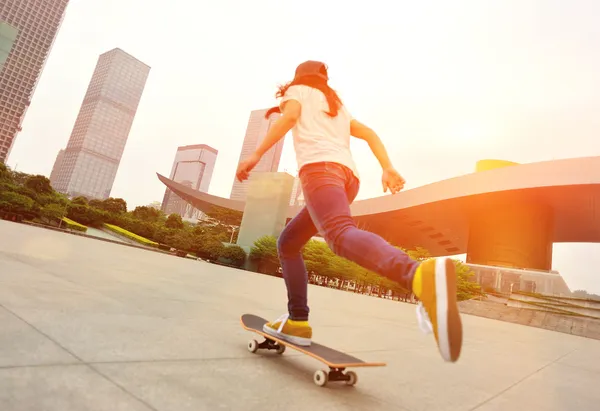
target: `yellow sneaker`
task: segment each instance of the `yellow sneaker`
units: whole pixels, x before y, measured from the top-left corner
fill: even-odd
[[[284,314],[275,321],[266,323],[263,327],[263,331],[268,334],[300,346],[311,346],[312,329],[308,323],[308,321],[294,321],[289,319],[289,314]]]
[[[455,264],[450,258],[437,258],[422,262],[415,272],[413,283],[413,291],[420,301],[417,307],[417,316],[419,325],[424,332],[429,333],[433,331],[440,353],[445,361],[456,362],[460,356],[462,345],[462,325],[457,303],[456,279]]]

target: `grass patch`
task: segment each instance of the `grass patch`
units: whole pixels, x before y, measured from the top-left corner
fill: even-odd
[[[158,247],[158,243],[155,242],[140,236],[117,226],[105,223],[104,227],[118,234],[145,245],[153,247]]]
[[[65,223],[67,228],[70,229],[82,232],[87,232],[87,227],[72,220],[66,217],[63,217],[62,220]]]

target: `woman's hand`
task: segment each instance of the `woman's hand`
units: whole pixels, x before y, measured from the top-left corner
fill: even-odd
[[[257,153],[253,153],[251,156],[241,162],[238,167],[236,174],[237,179],[241,182],[249,178],[249,174],[256,165],[257,165],[261,158]]]
[[[389,169],[384,169],[382,177],[382,186],[385,193],[389,189],[392,194],[400,191],[404,188],[405,180],[396,170],[392,168],[387,168]]]

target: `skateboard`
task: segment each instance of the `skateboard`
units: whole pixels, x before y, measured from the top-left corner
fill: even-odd
[[[368,367],[385,366],[385,363],[375,362],[367,362],[355,357],[314,342],[309,346],[301,346],[278,338],[264,332],[263,327],[268,321],[258,316],[250,314],[243,314],[241,317],[241,324],[245,329],[259,334],[265,338],[264,342],[259,343],[254,339],[249,340],[247,348],[251,353],[255,353],[259,350],[272,350],[280,355],[284,353],[288,346],[302,353],[312,357],[320,361],[329,367],[329,371],[323,370],[317,370],[313,376],[313,380],[316,385],[323,387],[329,382],[338,381],[344,382],[350,386],[354,386],[357,382],[358,378],[356,373],[352,371],[346,371],[346,368],[355,367]]]

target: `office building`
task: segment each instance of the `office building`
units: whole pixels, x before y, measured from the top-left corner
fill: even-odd
[[[294,179],[290,174],[283,172],[256,172],[250,180],[237,241],[237,245],[249,250],[257,239],[266,235],[273,236],[277,238],[285,226],[289,209],[289,205]]]
[[[156,210],[161,210],[162,203],[159,201],[154,201],[147,205],[147,207],[152,208]]]
[[[297,205],[300,206],[304,206],[305,204],[301,183],[299,177],[295,177],[292,189],[289,206]]]
[[[170,179],[195,190],[203,192],[208,192],[218,153],[216,149],[204,144],[198,144],[178,147],[172,167],[170,175]],[[191,221],[196,221],[201,217],[201,213],[167,188],[164,197],[161,209],[167,215],[175,213],[180,215],[185,219]]]
[[[56,159],[49,178],[51,183],[53,182],[51,181],[57,181],[58,175],[59,177],[60,168],[64,154],[65,150],[61,149],[57,155]]]
[[[5,52],[10,39],[14,36],[13,43],[0,72],[0,162],[6,162],[14,143],[17,134],[21,131],[22,123],[57,33],[62,22],[68,0],[0,0],[0,21],[6,24],[2,27],[3,37],[0,56]]]
[[[264,139],[267,133],[270,128],[281,115],[277,113],[272,115],[267,120],[265,116],[267,109],[257,110],[251,112],[238,164],[252,154]],[[278,143],[273,146],[261,159],[260,161],[250,174],[262,172],[277,172],[278,170],[284,143],[284,139],[281,139]],[[249,179],[242,183],[235,179],[232,188],[230,198],[234,200],[245,201],[247,195],[249,183]]]
[[[150,71],[150,67],[120,49],[116,48],[101,55],[98,61],[66,148],[62,156],[58,155],[54,178],[50,182],[57,191],[73,196],[84,196],[89,198],[104,199],[109,197],[134,118]]]

